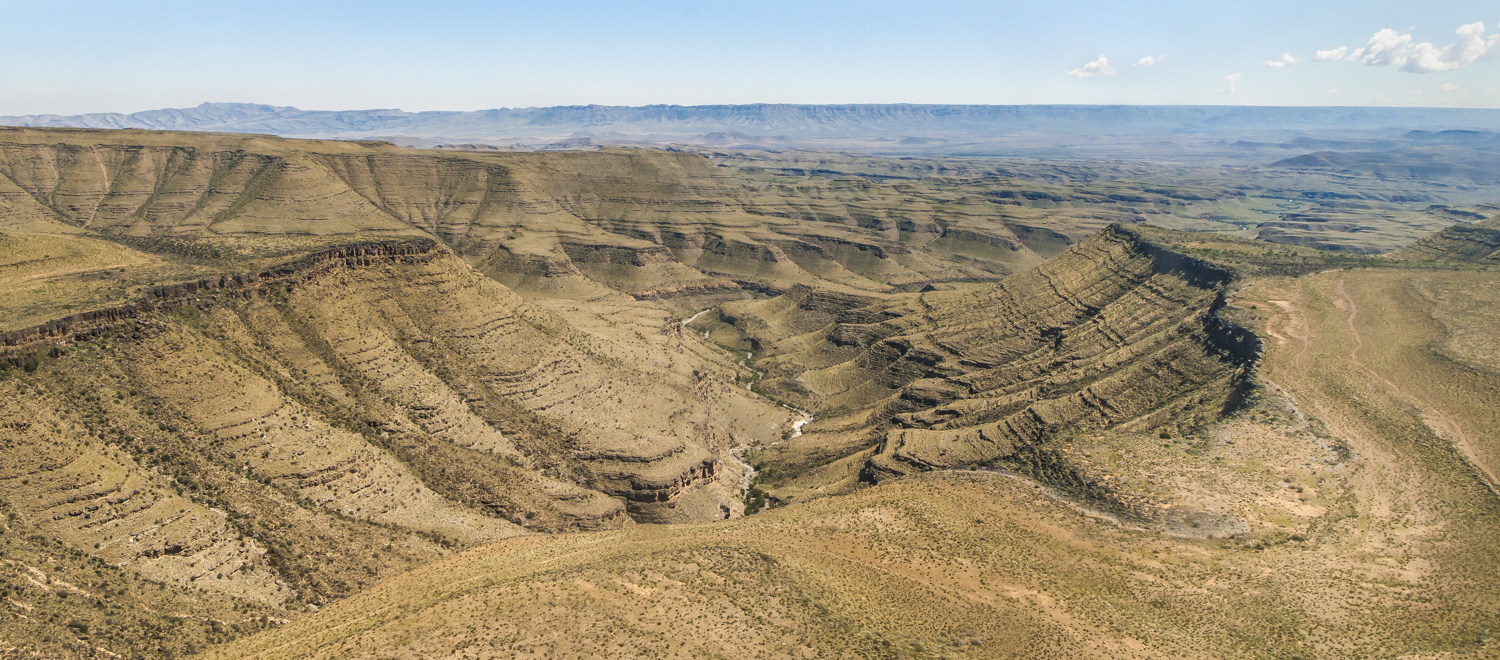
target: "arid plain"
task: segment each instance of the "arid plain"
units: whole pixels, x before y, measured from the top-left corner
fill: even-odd
[[[558,657],[1009,657],[1482,658],[1500,654],[1500,270],[1500,194],[1493,183],[1383,167],[1331,169],[1331,158],[1232,168],[1131,162],[640,148],[524,153],[399,148],[388,143],[126,130],[0,129],[0,657],[425,658]]]

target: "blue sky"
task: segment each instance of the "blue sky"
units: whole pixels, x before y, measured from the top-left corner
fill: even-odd
[[[779,2],[322,2],[93,2],[1,0],[0,114],[124,112],[218,101],[259,102],[313,109],[398,108],[412,111],[572,104],[725,103],[1118,103],[1304,105],[1414,105],[1500,108],[1500,4],[1494,1],[1348,2],[1261,0],[1257,2]],[[1147,56],[1166,58],[1153,66],[1136,65]]]

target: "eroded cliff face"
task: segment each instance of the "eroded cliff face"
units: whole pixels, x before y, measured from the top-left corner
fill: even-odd
[[[430,236],[454,248],[462,257],[522,292],[585,297],[606,289],[650,300],[683,299],[684,307],[747,297],[811,282],[856,291],[879,291],[931,281],[996,277],[1042,260],[1004,221],[1004,207],[979,199],[914,194],[913,190],[849,180],[799,181],[797,186],[735,177],[700,155],[652,150],[511,154],[424,152],[375,143],[291,141],[260,136],[0,129],[0,231],[85,229],[120,236],[182,239],[203,243],[232,235],[240,242],[283,236],[332,236],[362,233]],[[938,252],[919,248],[932,241]],[[953,250],[967,258],[948,259]]]
[[[805,447],[821,444],[860,451],[844,460],[861,461],[860,478],[875,483],[921,470],[990,466],[1023,460],[1045,472],[1068,472],[1067,461],[1033,456],[1043,442],[1104,429],[1128,433],[1179,433],[1215,422],[1244,399],[1261,341],[1251,332],[1223,318],[1224,292],[1236,276],[1227,268],[1162,247],[1116,225],[1038,267],[993,285],[920,293],[863,306],[850,297],[788,293],[785,303],[738,304],[720,316],[753,343],[768,348],[766,390],[814,412],[822,422],[811,425]],[[831,456],[808,450],[818,462]]]
[[[774,439],[788,414],[732,386],[732,372],[684,349],[682,335],[663,311],[655,336],[628,343],[579,330],[480,274],[430,239],[373,241],[327,249],[273,268],[150,288],[134,301],[6,333],[0,351],[8,371],[0,379],[0,476],[15,525],[25,525],[78,551],[154,581],[277,607],[341,596],[389,571],[402,570],[453,547],[529,533],[618,527],[633,521],[694,522],[739,515],[740,470],[728,457],[732,446]],[[318,560],[318,551],[374,547],[375,562]]]
[[[1254,336],[1218,317],[1230,273],[1208,263],[1166,251],[1119,229],[1105,232],[1058,259],[1007,281],[981,296],[927,296],[933,310],[922,318],[926,332],[884,339],[872,345],[859,363],[882,388],[897,391],[879,404],[879,414],[893,425],[866,469],[871,479],[918,469],[970,466],[1006,459],[1049,437],[1106,428],[1134,431],[1192,428],[1217,420],[1240,394],[1260,346]]]
[[[1488,264],[1500,262],[1500,215],[1489,220],[1468,224],[1459,224],[1427,237],[1397,252],[1396,256],[1410,259]]]
[[[1115,229],[1058,261],[995,286],[974,285],[1041,259],[1027,244],[1058,246],[1069,237],[1015,236],[1003,222],[977,223],[994,205],[982,200],[923,201],[914,190],[839,179],[793,188],[727,186],[720,170],[698,156],[649,152],[488,156],[419,153],[366,144],[298,144],[250,137],[98,136],[48,134],[0,144],[0,221],[6,243],[37,258],[0,261],[0,282],[25,282],[36,301],[66,285],[86,306],[30,304],[0,334],[0,443],[0,481],[13,527],[59,547],[140,584],[163,584],[267,614],[328,602],[460,547],[533,532],[605,529],[640,522],[699,522],[741,515],[745,466],[729,450],[776,445],[793,414],[746,389],[752,369],[700,341],[670,311],[730,300],[707,318],[767,373],[757,390],[816,413],[820,422],[788,446],[815,447],[809,462],[841,461],[869,483],[916,471],[1015,460],[1063,428],[1155,428],[1207,418],[1243,375],[1249,339],[1214,319],[1228,274]]]
[[[50,320],[45,323],[0,334],[0,357],[19,367],[26,354],[57,345],[85,341],[111,333],[122,323],[156,312],[168,312],[186,305],[205,307],[235,300],[248,300],[283,291],[289,292],[299,285],[334,268],[425,262],[445,255],[431,239],[413,238],[381,241],[359,242],[318,251],[286,263],[253,273],[223,274],[209,278],[151,286],[135,299],[119,305],[90,310]]]

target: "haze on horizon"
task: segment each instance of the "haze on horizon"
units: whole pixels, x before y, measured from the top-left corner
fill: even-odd
[[[0,48],[13,64],[0,75],[0,115],[128,112],[225,100],[319,109],[398,108],[410,111],[590,104],[880,103],[1365,105],[1500,108],[1500,12],[1492,3],[1473,1],[1418,4],[1387,1],[1307,3],[1276,1],[1230,6],[1190,2],[1033,4],[1027,3],[766,2],[729,4],[656,0],[627,6],[604,2],[426,3],[362,2],[293,3],[280,0],[256,3],[0,2],[14,29]]]

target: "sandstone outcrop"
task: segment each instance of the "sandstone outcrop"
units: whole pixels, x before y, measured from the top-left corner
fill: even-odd
[[[150,287],[126,304],[81,313],[4,334],[0,354],[8,371],[0,375],[0,477],[15,524],[24,524],[83,553],[145,579],[275,609],[340,597],[375,579],[459,547],[535,532],[610,528],[640,522],[710,521],[740,512],[740,471],[726,459],[733,446],[775,438],[788,414],[730,385],[733,376],[683,350],[681,332],[629,343],[579,330],[478,273],[431,238],[395,238],[328,247],[269,268]],[[359,547],[369,560],[323,560],[320,552]]]
[[[1256,334],[1224,317],[1225,292],[1238,276],[1230,269],[1153,242],[1136,231],[1117,224],[1037,268],[994,284],[902,295],[883,302],[798,288],[774,300],[727,305],[706,327],[725,324],[766,350],[764,388],[829,422],[809,427],[810,438],[798,440],[817,461],[827,462],[829,455],[810,448],[820,443],[864,451],[847,458],[862,461],[861,478],[872,483],[923,470],[1005,465],[1009,460],[1047,466],[1053,477],[1071,479],[1064,457],[1035,456],[1039,444],[1104,428],[1137,433],[1194,429],[1216,421],[1243,402],[1262,346]],[[722,328],[715,337],[734,336]]]

